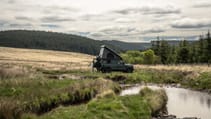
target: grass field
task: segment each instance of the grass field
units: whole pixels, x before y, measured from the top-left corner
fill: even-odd
[[[18,48],[14,48],[0,47],[0,65],[9,65],[24,66],[28,66],[34,68],[41,68],[54,70],[57,69],[57,70],[62,69],[88,69],[93,58],[93,56],[79,53],[65,52],[56,51],[44,50],[24,49]]]
[[[145,119],[149,119],[161,109],[167,100],[161,91],[154,92],[147,89],[138,95],[121,97],[116,94],[121,90],[119,84],[153,83],[160,84],[179,84],[184,87],[211,92],[211,68],[206,65],[173,65],[169,66],[161,65],[136,65],[134,73],[127,73],[115,72],[109,73],[91,72],[90,64],[94,56],[84,54],[76,53],[63,52],[43,50],[36,50],[13,48],[0,47],[0,119],[17,119],[21,118],[26,119],[51,119],[62,118],[66,119],[77,118],[102,118],[109,119],[116,118]],[[44,115],[38,116],[38,115],[45,113]],[[92,102],[86,102],[90,100]]]
[[[178,65],[136,65],[136,69],[149,69],[164,70],[173,70],[187,72],[194,72],[198,73],[207,72],[211,72],[211,66],[209,66],[206,64],[200,64],[202,65],[196,64],[180,64]]]
[[[81,70],[86,69],[86,70],[90,69],[90,65],[94,57],[94,56],[79,53],[67,52],[56,51],[46,50],[25,49],[20,48],[16,48],[0,47],[0,66],[5,65],[28,66],[34,68],[41,68],[49,70],[66,70],[77,69]],[[185,71],[183,72],[189,71],[193,71],[198,73],[203,72],[211,72],[211,67],[210,67],[206,65],[187,65],[181,64],[183,65],[136,65],[135,68],[138,69],[147,69],[166,70],[170,70]]]

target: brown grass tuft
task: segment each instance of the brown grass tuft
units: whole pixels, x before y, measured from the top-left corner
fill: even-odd
[[[0,100],[0,119],[20,119],[23,112],[21,108],[21,106],[20,108],[17,101],[8,101]]]
[[[145,98],[148,102],[152,112],[152,115],[156,115],[161,111],[164,109],[165,109],[167,102],[168,98],[166,94],[165,90],[162,89],[158,90],[153,90],[147,87],[145,88],[140,91],[140,95]]]
[[[27,75],[29,73],[28,70],[22,67],[1,67],[0,70],[0,79],[4,79],[13,78],[23,77]]]

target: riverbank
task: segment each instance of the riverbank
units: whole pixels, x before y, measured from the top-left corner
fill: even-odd
[[[60,107],[52,111],[41,116],[31,115],[27,115],[27,114],[23,116],[23,119],[56,119],[60,118],[65,119],[94,119],[92,118],[101,119],[119,119],[117,118],[126,119],[151,119],[153,115],[158,114],[158,113],[165,105],[167,98],[162,90],[158,91],[154,91],[150,89],[145,89],[140,92],[141,93],[136,95],[120,96],[114,94],[114,93],[110,92],[103,96],[98,96],[86,104],[77,105],[73,106],[65,107]],[[160,100],[158,103],[156,99]],[[153,97],[155,96],[156,98]]]
[[[1,69],[2,74],[0,82],[0,119],[17,119],[21,118],[23,113],[32,113],[40,115],[53,109],[61,105],[69,105],[80,104],[88,101],[95,97],[96,95],[100,94],[105,91],[110,90],[114,91],[116,93],[120,92],[120,88],[118,84],[113,82],[113,81],[101,79],[92,79],[80,80],[66,79],[60,80],[52,79],[48,78],[41,73],[32,71],[25,72],[25,69],[20,68],[18,69],[8,68]]]
[[[0,105],[0,119],[31,119],[62,118],[66,119],[73,118],[88,118],[92,119],[93,117],[100,118],[115,118],[135,119],[139,117],[142,119],[150,119],[153,114],[157,113],[157,111],[150,107],[155,104],[150,103],[152,97],[144,97],[143,95],[121,96],[115,95],[120,92],[120,86],[116,83],[110,80],[105,80],[103,77],[104,74],[98,73],[81,72],[76,70],[72,71],[40,71],[31,71],[27,69],[18,67],[20,68],[15,69],[11,68],[7,68],[1,69],[1,74],[2,72],[0,83],[0,98],[1,96]],[[152,94],[154,92],[147,92]],[[158,92],[153,94],[159,94]],[[156,102],[153,98],[154,102]]]
[[[178,88],[164,85],[159,85],[153,84],[155,85],[149,84],[145,85],[130,85],[132,86],[127,85],[120,95],[134,95],[139,93],[139,91],[145,87],[147,87],[151,89],[156,90],[160,89],[165,90],[166,93],[168,97],[167,105],[168,113],[161,113],[161,115],[156,115],[156,118],[163,119],[184,119],[182,118],[189,119],[196,119],[196,117],[203,119],[210,119],[211,115],[210,110],[211,102],[210,104],[211,96],[206,93],[182,88]]]
[[[186,88],[194,90],[206,92],[210,94],[211,92],[211,72],[201,72],[189,71],[169,70],[148,69],[147,69],[141,69],[137,70],[133,73],[129,74],[121,73],[114,73],[107,75],[103,76],[107,79],[109,79],[117,82],[121,84],[144,84],[151,83],[159,85],[170,85],[175,87],[179,87]]]
[[[62,114],[65,113],[67,115],[69,114],[73,115],[72,117],[77,116],[75,111],[83,109],[88,109],[87,104],[82,104],[94,98],[99,94],[109,91],[119,92],[121,89],[119,84],[129,85],[134,84],[146,84],[151,83],[159,85],[171,85],[171,86],[188,88],[203,91],[210,92],[211,82],[211,73],[209,72],[182,71],[178,70],[171,70],[145,69],[137,69],[132,73],[123,73],[119,72],[107,73],[92,72],[87,70],[47,70],[38,68],[31,70],[30,67],[24,67],[15,69],[5,68],[0,71],[1,76],[0,85],[0,98],[1,96],[0,105],[0,119],[6,119],[21,118],[23,114],[27,114],[31,115],[26,119],[35,118],[50,118],[43,116],[35,116],[42,114],[46,115],[51,114],[56,110],[55,115],[58,110],[57,119],[60,115],[62,119],[63,118]],[[122,97],[115,96],[113,104],[111,100],[103,97],[98,105],[105,105],[106,109],[109,108],[104,116],[109,115],[114,107],[107,107],[114,105],[118,102],[117,109],[115,110],[122,109],[129,110],[133,111],[139,108],[133,107],[127,107],[124,103],[124,98]],[[146,101],[146,97],[142,96],[137,104],[141,103],[144,109],[150,108],[150,104]],[[143,115],[148,115],[142,119],[151,118],[152,110],[150,109],[149,111],[143,112]],[[82,112],[85,116],[89,115],[91,119],[95,112],[89,111],[85,114]],[[136,100],[136,96],[125,96],[128,98],[125,100]],[[129,115],[117,115],[123,118]],[[94,110],[94,107],[90,107],[89,110]],[[121,102],[120,106],[123,106],[119,109],[119,102]],[[81,104],[79,105],[72,106],[75,104]],[[97,116],[102,116],[104,111],[102,111],[102,115]],[[125,113],[130,115],[130,112]],[[68,107],[62,107],[68,105]],[[88,110],[82,110],[86,112]],[[110,118],[113,116],[107,116]],[[64,117],[69,119],[70,117]],[[63,111],[67,111],[67,114],[65,112]]]
[[[108,73],[102,74],[104,73],[85,71],[81,71],[73,70],[75,71],[70,70],[64,71],[54,71],[44,70],[40,71],[47,75],[52,75],[58,78],[62,76],[67,77],[73,76],[79,79],[93,78],[92,79],[102,78],[114,81],[120,84],[139,84],[152,83],[160,85],[161,84],[169,85],[191,89],[211,93],[211,71],[204,72],[199,72],[187,70],[186,72],[183,68],[183,70],[176,70],[162,69],[162,70],[144,67],[143,69],[140,68],[135,70],[133,73],[124,73],[118,72]]]

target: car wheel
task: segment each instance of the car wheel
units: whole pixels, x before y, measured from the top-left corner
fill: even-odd
[[[132,73],[134,71],[130,68],[128,68],[127,71],[127,73]]]
[[[107,73],[111,72],[111,68],[103,68],[101,69],[102,73]]]

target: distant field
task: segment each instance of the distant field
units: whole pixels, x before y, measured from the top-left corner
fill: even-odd
[[[61,70],[80,69],[90,69],[90,65],[94,56],[80,53],[66,52],[59,51],[45,50],[24,49],[20,48],[16,48],[0,47],[0,65],[6,65],[12,66],[10,65],[21,66],[29,66],[33,68],[41,68],[51,70]],[[149,69],[166,70],[170,70],[189,71],[193,71],[198,73],[203,72],[211,72],[211,66],[209,67],[206,65],[136,65],[135,68],[138,69]]]
[[[185,65],[187,64],[182,64],[178,65],[136,65],[135,68],[138,69],[148,69],[163,70],[173,70],[187,72],[193,72],[200,73],[207,72],[211,72],[211,66],[205,65],[207,64],[201,65],[190,65],[192,64],[188,65],[189,64]]]
[[[92,60],[94,57],[94,56],[78,53],[66,52],[56,51],[46,50],[42,50],[26,49],[16,48],[0,47],[0,65],[8,65],[25,66],[29,66],[33,68],[40,68],[56,70],[63,69],[88,69]]]

